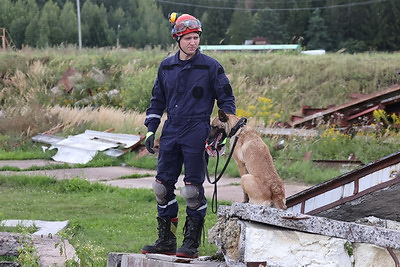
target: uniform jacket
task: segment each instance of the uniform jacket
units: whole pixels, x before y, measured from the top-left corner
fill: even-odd
[[[150,102],[150,106],[147,110],[145,124],[149,128],[147,130],[155,133],[160,123],[161,117],[165,110],[169,119],[177,120],[200,119],[209,120],[216,100],[218,107],[228,113],[235,114],[236,110],[235,105],[235,100],[230,83],[225,73],[223,68],[218,61],[204,54],[197,50],[196,54],[189,60],[183,61],[179,59],[179,51],[173,56],[167,58],[162,61],[158,69],[158,73],[152,91],[152,96]]]

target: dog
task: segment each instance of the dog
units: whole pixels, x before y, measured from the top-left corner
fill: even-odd
[[[231,151],[233,147],[234,141],[237,137],[237,142],[233,152],[233,158],[237,164],[241,179],[241,185],[244,195],[243,202],[273,207],[281,209],[286,209],[286,204],[284,186],[283,181],[278,174],[275,168],[271,154],[267,146],[261,138],[256,129],[245,124],[242,119],[232,114],[226,114],[223,110],[219,110],[217,115],[211,122],[211,129],[207,140],[208,144],[221,142],[227,137],[231,138],[230,143]]]

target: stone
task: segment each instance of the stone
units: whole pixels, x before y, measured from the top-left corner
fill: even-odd
[[[19,241],[21,237],[21,235],[20,234],[4,232],[0,232],[0,256],[18,256],[19,254],[18,249],[21,247],[21,243]]]
[[[320,235],[306,233],[284,229],[280,229],[272,226],[267,226],[255,223],[245,222],[245,233],[246,238],[245,247],[244,262],[267,262],[269,266],[280,266],[291,267],[304,266],[315,267],[319,266],[334,267],[352,267],[351,257],[347,253],[344,246],[347,241],[343,239],[336,238]]]
[[[390,255],[387,249],[373,245],[369,244],[361,243],[353,243],[353,250],[354,258],[355,262],[354,267],[375,266],[396,266],[394,259]],[[395,250],[394,252],[398,260],[400,257],[400,250]]]

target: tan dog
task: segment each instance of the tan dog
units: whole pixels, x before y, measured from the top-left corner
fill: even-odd
[[[207,141],[210,143],[214,141],[224,140],[227,137],[232,137],[230,143],[232,148],[235,138],[238,138],[236,146],[233,153],[233,157],[237,164],[241,178],[241,184],[244,194],[244,202],[263,205],[267,206],[271,206],[282,209],[286,209],[285,200],[284,184],[282,180],[279,176],[274,166],[272,157],[267,146],[261,138],[256,129],[246,125],[240,127],[236,126],[241,118],[231,114],[225,114],[223,110],[218,110],[218,116],[213,119],[211,123],[211,130]]]

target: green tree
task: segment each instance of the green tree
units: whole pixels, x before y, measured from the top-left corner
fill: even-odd
[[[338,49],[342,48],[341,44],[346,40],[348,35],[347,32],[347,26],[348,20],[346,12],[343,8],[328,8],[324,10],[322,16],[326,22],[327,30],[331,37],[331,49]],[[326,7],[329,7],[338,4],[344,4],[337,0],[327,0]]]
[[[248,11],[239,10],[235,10],[232,16],[231,23],[227,31],[226,35],[228,39],[229,44],[243,44],[245,40],[250,39],[254,36],[251,31],[251,26],[252,16],[250,12]]]
[[[38,20],[37,37],[36,42],[34,43],[36,47],[41,48],[42,48],[46,47],[50,45],[50,28],[48,22],[48,14],[45,12],[41,12]]]
[[[311,12],[306,9],[312,7],[311,0],[304,0],[300,1],[294,0],[287,0],[285,8],[290,9],[290,10],[285,12],[284,17],[284,23],[287,27],[287,31],[292,43],[301,43],[304,37],[304,33],[307,28],[308,22]]]
[[[41,17],[39,21],[41,27],[47,29],[43,31],[49,34],[46,39],[48,39],[48,45],[52,46],[57,45],[61,43],[63,39],[63,32],[60,21],[60,15],[61,11],[59,6],[52,0],[48,0],[41,11]]]
[[[360,10],[360,15],[363,19],[360,25],[360,33],[357,39],[363,40],[369,48],[371,50],[391,51],[398,50],[400,46],[398,34],[392,34],[399,31],[400,27],[399,23],[400,19],[398,18],[400,11],[400,1],[390,1],[388,2],[377,3],[366,6],[364,9]]]
[[[202,39],[202,44],[219,44],[224,43],[229,25],[231,24],[231,18],[234,10],[222,9],[219,8],[232,7],[232,1],[228,0],[212,1],[207,2],[209,6],[215,6],[215,8],[211,8],[204,12],[201,18],[203,32]]]
[[[399,50],[400,50],[400,33],[400,19],[400,1],[396,0],[390,0],[386,5],[385,13],[388,19],[388,27],[387,34],[385,37],[386,45],[387,49],[392,51]]]
[[[26,28],[25,33],[25,44],[36,48],[38,36],[39,22],[40,13],[37,13],[32,19]]]
[[[250,34],[253,36],[261,36],[266,38],[271,43],[289,43],[289,38],[286,32],[286,25],[282,24],[279,13],[268,8],[256,13],[254,16],[252,29]]]
[[[158,8],[155,2],[146,0],[136,0],[136,7],[133,15],[135,18],[133,32],[133,39],[130,45],[136,47],[140,47],[162,45],[170,44],[172,41],[170,33],[170,28],[168,18],[163,16],[160,8]]]
[[[327,27],[324,20],[321,16],[321,12],[320,9],[316,9],[313,13],[309,20],[309,24],[307,30],[305,31],[306,35],[305,36],[307,40],[307,45],[308,49],[329,49],[330,47],[330,39],[327,31]]]
[[[111,40],[109,40],[108,32],[109,28],[107,20],[107,13],[105,8],[102,4],[100,7],[94,4],[89,0],[84,3],[81,11],[82,33],[82,41],[84,46],[93,47],[100,46],[106,46],[111,44]]]
[[[115,43],[117,42],[117,38],[120,44],[121,35],[121,27],[125,28],[126,24],[125,13],[122,8],[118,7],[118,8],[112,10],[112,12],[109,12],[108,17],[108,23],[110,27],[114,32],[115,38]]]
[[[0,27],[4,28],[9,29],[12,20],[16,18],[14,12],[14,7],[13,3],[9,0],[0,0]]]
[[[15,4],[15,17],[12,21],[9,30],[12,35],[13,40],[17,47],[21,48],[25,41],[25,32],[26,28],[35,15],[39,13],[39,10],[35,1],[36,0],[18,0]]]
[[[61,41],[66,43],[69,44],[77,44],[78,42],[78,28],[77,15],[75,11],[75,7],[71,1],[67,1],[64,5],[59,18],[62,32],[62,36],[61,34],[62,39]]]

